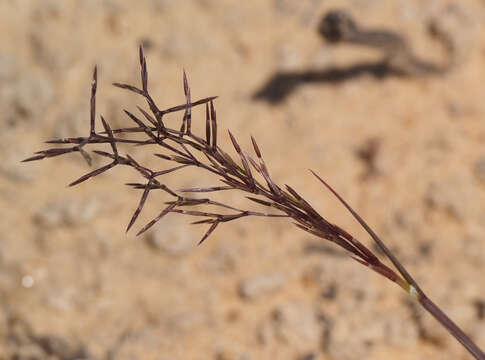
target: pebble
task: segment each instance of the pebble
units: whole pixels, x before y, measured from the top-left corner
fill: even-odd
[[[280,70],[293,70],[301,65],[302,61],[301,57],[298,52],[294,47],[287,45],[283,45],[278,48],[277,53],[278,62]]]
[[[59,16],[62,10],[62,2],[55,0],[45,0],[36,4],[35,4],[32,10],[32,17],[35,21],[40,22],[46,22],[51,21]]]
[[[31,155],[32,152],[30,147],[24,144],[20,144],[13,141],[8,140],[4,138],[3,142],[0,146],[0,150],[4,155],[2,160],[0,163],[0,176],[5,177],[5,178],[14,182],[20,182],[25,183],[32,182],[37,176],[39,167],[34,165],[31,163],[21,163],[21,160]]]
[[[214,360],[254,360],[253,356],[249,352],[249,351],[245,349],[241,346],[237,344],[231,343],[220,343],[215,346],[215,352],[214,350],[215,355]]]
[[[275,337],[281,342],[287,344],[292,348],[302,351],[307,351],[318,347],[323,332],[322,325],[319,321],[315,310],[309,305],[301,303],[288,303],[278,306],[273,313],[273,322]]]
[[[332,357],[343,360],[361,358],[368,358],[373,346],[384,343],[398,347],[414,347],[419,339],[419,332],[417,324],[412,319],[412,315],[410,310],[403,306],[399,308],[385,310],[379,307],[363,309],[356,305],[353,311],[338,315],[331,318],[331,331],[325,351]]]
[[[196,247],[197,243],[197,238],[195,238],[193,233],[187,230],[187,224],[183,221],[176,218],[172,217],[169,224],[167,219],[162,219],[160,223],[155,225],[152,231],[148,233],[145,237],[146,244],[153,249],[161,251],[170,256],[175,257],[180,257],[186,255]]]
[[[59,336],[53,335],[43,335],[45,336],[40,336],[35,339],[38,344],[45,351],[46,355],[54,356],[60,359],[86,359],[89,357],[88,350],[82,345],[71,342],[66,339]]]
[[[31,74],[21,77],[17,82],[12,85],[12,102],[17,112],[21,117],[30,118],[37,114],[41,114],[52,100],[54,92],[51,82],[48,78],[39,74]]]
[[[312,59],[312,66],[318,69],[325,69],[330,67],[334,65],[335,63],[335,59],[333,49],[331,49],[327,47],[321,47],[321,48],[317,50]]]
[[[219,273],[227,274],[236,270],[238,259],[242,258],[242,250],[240,246],[236,244],[232,243],[222,243],[210,254],[206,261],[205,265],[207,269],[214,272]]]
[[[86,100],[79,104],[71,107],[60,115],[58,117],[56,121],[55,127],[53,130],[52,138],[59,138],[79,136],[86,136],[89,131],[89,105],[87,101],[89,99],[82,99]],[[99,122],[96,126],[100,127]]]
[[[43,227],[52,228],[62,226],[73,226],[88,222],[96,216],[100,209],[100,202],[95,198],[89,198],[91,199],[75,200],[62,200],[50,202],[40,209],[34,216],[36,223]]]
[[[273,0],[273,5],[275,10],[282,15],[291,16],[291,15],[295,15],[295,13],[298,9],[298,2],[296,2],[289,0]]]
[[[472,210],[474,196],[471,191],[471,186],[464,179],[458,178],[449,178],[447,179],[443,179],[443,181],[430,183],[425,194],[425,203],[431,208],[435,208],[446,212],[459,221],[464,221]]]
[[[287,282],[285,276],[281,273],[274,272],[276,273],[269,273],[257,275],[247,279],[243,281],[240,285],[239,293],[241,297],[250,300],[255,300],[260,299],[282,288]]]
[[[205,324],[206,320],[206,316],[204,313],[195,311],[188,311],[172,316],[169,320],[169,326],[171,331],[175,331],[185,333],[197,327],[201,327]]]
[[[192,56],[194,47],[191,44],[189,38],[181,34],[174,33],[172,36],[167,36],[167,37],[161,46],[161,53],[164,58],[173,58],[177,59]]]
[[[54,93],[52,82],[43,72],[35,72],[23,71],[20,76],[17,72],[15,65],[9,65],[10,62],[16,60],[10,59],[0,58],[0,107],[5,110],[2,115],[3,120],[0,124],[0,128],[14,127],[18,126],[21,122],[30,120],[45,112],[48,106],[52,101]]]

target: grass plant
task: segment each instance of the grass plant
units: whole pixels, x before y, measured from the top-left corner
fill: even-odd
[[[97,150],[91,152],[110,160],[108,164],[86,174],[69,185],[74,186],[120,165],[129,166],[141,175],[143,182],[125,184],[132,188],[142,190],[141,198],[128,224],[126,232],[134,225],[151,191],[163,191],[171,198],[157,216],[142,227],[136,235],[143,234],[169,213],[195,217],[193,224],[207,224],[208,228],[201,238],[199,244],[203,242],[222,224],[250,217],[286,218],[291,221],[300,229],[343,248],[354,260],[400,286],[405,292],[418,301],[420,305],[439,321],[476,359],[485,360],[485,354],[435,303],[431,301],[418,284],[373,230],[341,196],[315,172],[310,171],[320,183],[335,195],[367,232],[393,265],[394,269],[385,265],[374,252],[342,228],[332,223],[314,209],[311,204],[289,185],[280,186],[273,181],[255,138],[251,137],[254,155],[244,151],[230,131],[227,132],[238,157],[233,157],[218,145],[218,126],[214,102],[216,96],[193,101],[185,72],[183,76],[183,84],[186,100],[184,104],[162,110],[157,106],[148,89],[148,74],[145,56],[140,46],[139,52],[141,88],[126,84],[114,83],[117,87],[128,90],[144,98],[149,110],[138,107],[139,115],[124,109],[128,118],[135,124],[131,127],[112,129],[104,118],[100,116],[104,131],[95,131],[96,111],[97,69],[94,69],[91,91],[90,128],[88,136],[57,139],[46,142],[57,146],[36,153],[23,161],[28,162],[78,152],[91,164],[91,156],[86,149],[90,145],[109,144],[112,152]],[[199,168],[201,172],[209,172],[219,180],[219,184],[209,187],[172,189],[165,184],[162,179],[172,173],[188,167]],[[153,154],[175,165],[167,169],[151,169],[142,165],[128,154],[122,155],[117,148],[120,142],[137,146],[157,145],[162,152]],[[195,198],[190,194],[235,191],[245,193],[248,201],[262,206],[267,211],[254,211],[237,208],[210,198]],[[192,108],[196,106],[205,106],[205,135],[201,137],[192,132]],[[164,121],[164,116],[177,112],[184,112],[179,128],[169,127]],[[130,138],[129,134],[144,135],[144,139]]]

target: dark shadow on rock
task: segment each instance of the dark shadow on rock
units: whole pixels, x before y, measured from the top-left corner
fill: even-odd
[[[283,101],[299,86],[303,84],[318,83],[339,84],[362,76],[369,75],[380,80],[392,76],[404,76],[405,74],[391,67],[385,60],[381,62],[361,63],[344,68],[332,67],[322,70],[312,70],[300,72],[279,72],[275,74],[268,80],[264,86],[255,92],[252,96],[253,100],[265,101],[273,105],[277,105]]]

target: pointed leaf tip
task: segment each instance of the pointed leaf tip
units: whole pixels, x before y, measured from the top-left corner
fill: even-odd
[[[238,154],[241,154],[241,149],[235,138],[231,132],[232,131],[228,130],[228,133],[230,137],[232,143],[235,149]]]
[[[189,89],[187,75],[185,69],[183,69],[183,79],[184,93],[186,97],[188,95],[190,91]]]
[[[143,46],[141,43],[139,46],[139,53],[140,63],[143,64],[144,55]]]
[[[199,246],[208,238],[218,225],[219,223],[219,221],[214,221],[216,222],[213,222],[209,229],[204,235],[198,243],[198,247]]]
[[[254,137],[251,134],[251,139],[253,146],[255,152],[258,158],[261,158],[262,156],[260,150]]]

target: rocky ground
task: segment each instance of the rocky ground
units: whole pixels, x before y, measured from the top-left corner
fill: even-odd
[[[182,69],[187,71],[194,99],[215,95],[222,146],[231,149],[224,130],[229,128],[249,151],[251,133],[257,138],[275,181],[297,188],[322,214],[371,246],[371,241],[346,211],[306,170],[311,167],[329,181],[381,235],[433,299],[484,348],[485,344],[485,101],[485,37],[484,32],[485,4],[478,0],[454,2],[388,0],[303,1],[125,0],[1,0],[0,5],[0,149],[0,359],[200,359],[229,360],[283,359],[299,360],[396,359],[471,359],[457,343],[395,285],[362,267],[336,247],[304,233],[283,219],[248,219],[222,226],[201,247],[196,245],[206,227],[189,225],[187,219],[171,215],[138,239],[134,234],[160,211],[164,197],[151,196],[133,231],[123,232],[141,195],[122,184],[141,180],[132,170],[117,168],[73,189],[65,186],[90,170],[79,154],[25,164],[19,162],[45,146],[42,141],[56,137],[85,135],[88,130],[90,80],[94,64],[98,64],[98,110],[115,128],[129,123],[121,109],[134,109],[142,100],[111,86],[111,82],[138,82],[137,46],[142,43],[147,54],[151,89],[161,108],[183,103]],[[455,35],[459,61],[451,72],[440,76],[406,77],[366,73],[303,83],[283,79],[276,88],[266,86],[281,73],[324,72],[336,67],[343,69],[379,60],[378,53],[363,48],[327,45],[314,31],[322,15],[335,6],[346,9],[365,25],[391,29],[406,36],[419,56],[438,62],[444,55],[425,29],[429,19],[445,9],[459,17],[461,26]],[[176,187],[207,186],[217,181],[189,171],[168,181]],[[121,147],[143,164],[161,165],[146,148]],[[226,193],[222,199],[240,207],[247,206],[242,196]],[[204,113],[195,111],[196,130],[203,129]],[[93,166],[104,164],[103,159],[96,159]]]

